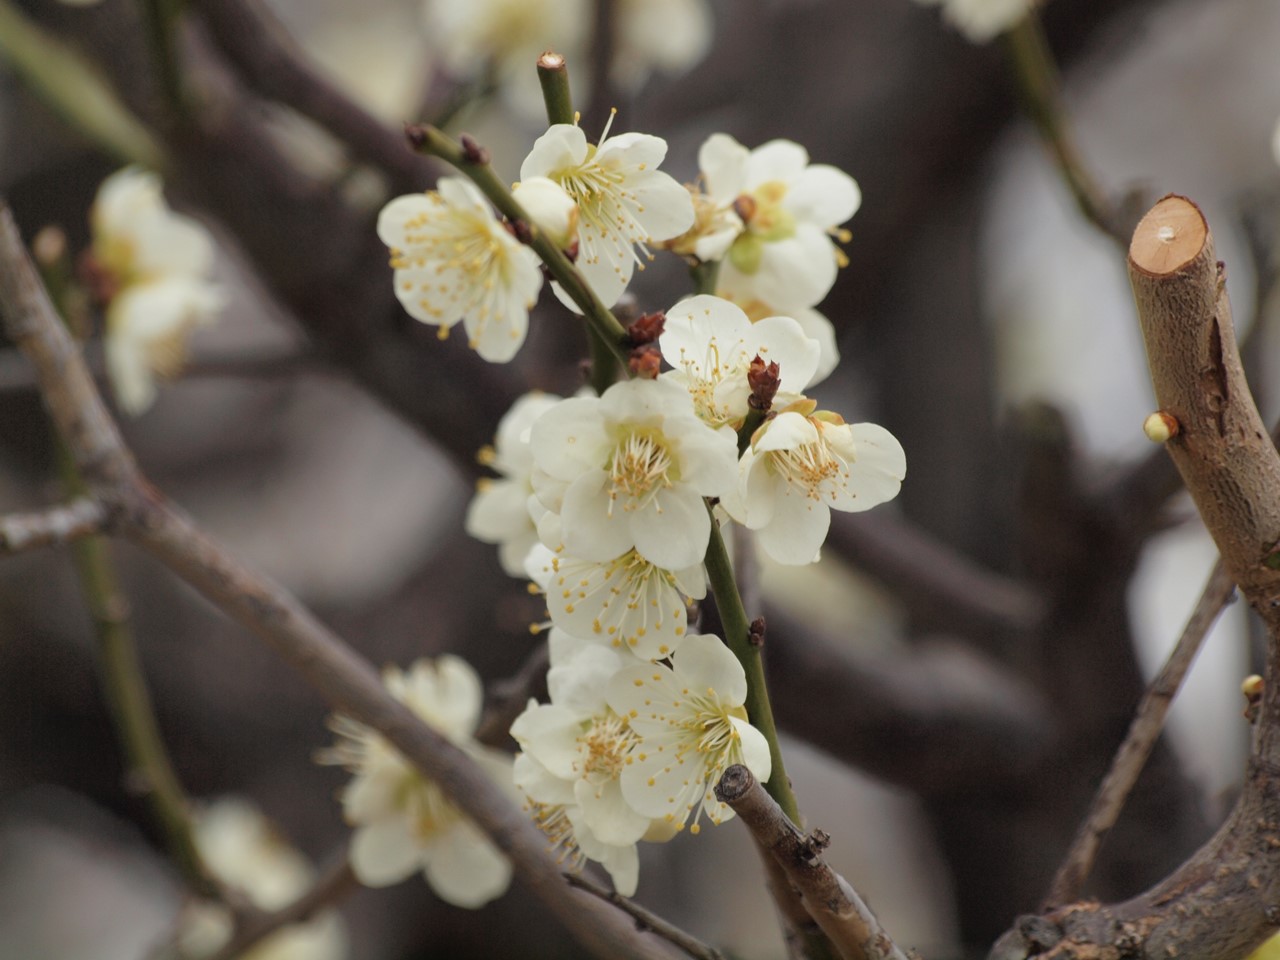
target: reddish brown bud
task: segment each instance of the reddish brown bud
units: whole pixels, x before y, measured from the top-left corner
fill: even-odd
[[[766,629],[766,623],[765,619],[762,615],[752,621],[749,628],[748,639],[749,644],[756,647],[761,647],[764,645]]]
[[[419,151],[424,148],[427,142],[427,136],[426,127],[420,124],[408,123],[404,123],[404,135],[410,148],[416,151]]]
[[[661,353],[652,343],[634,348],[631,352],[628,359],[628,367],[633,375],[642,379],[656,379],[659,373],[661,364]]]
[[[733,210],[744,223],[749,223],[756,211],[757,207],[756,200],[751,196],[747,194],[741,194],[733,201]]]
[[[515,221],[508,221],[508,227],[513,236],[522,244],[527,245],[531,243],[533,239],[533,230],[530,224],[524,220],[517,220]]]
[[[463,153],[463,158],[468,164],[477,165],[487,165],[491,159],[489,151],[481,145],[470,135],[466,133],[462,133],[459,138]]]
[[[633,346],[637,347],[653,343],[660,337],[663,332],[665,324],[665,312],[660,311],[653,313],[643,314],[634,320],[627,330],[628,341]]]
[[[768,412],[780,385],[780,369],[778,363],[771,361],[767,365],[758,354],[751,362],[748,368],[747,377],[751,392],[748,403],[751,408],[763,412]]]

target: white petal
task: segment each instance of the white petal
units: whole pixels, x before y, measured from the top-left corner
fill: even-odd
[[[759,730],[745,721],[735,717],[729,717],[730,721],[739,735],[742,755],[741,761],[762,784],[768,781],[771,775],[771,756],[767,740]]]
[[[536,704],[528,707],[516,718],[510,729],[511,736],[519,743],[523,751],[538,762],[553,776],[566,780],[573,780],[580,774],[576,767],[578,759],[577,741],[582,732],[581,715],[563,706],[552,704]]]
[[[509,862],[478,829],[469,822],[463,821],[433,838],[428,850],[424,872],[428,883],[441,899],[455,906],[472,909],[480,907],[505,893],[510,883],[511,867]]]
[[[840,496],[831,502],[833,508],[854,511],[866,510],[896,497],[906,472],[905,455],[899,442],[885,428],[869,423],[850,425],[856,457],[849,467],[850,475]]]
[[[789,181],[802,173],[809,162],[809,156],[806,150],[795,142],[783,139],[777,139],[768,142],[751,151],[747,161],[746,181],[749,189],[753,189],[761,184],[772,181]]]
[[[690,635],[672,658],[672,667],[679,685],[701,692],[710,689],[714,690],[722,703],[738,707],[746,701],[747,687],[744,669],[734,655],[719,637],[708,635]]]
[[[768,524],[757,531],[757,540],[763,550],[777,562],[789,565],[804,565],[814,562],[828,532],[830,523],[830,511],[825,502],[808,497],[803,491],[789,486],[786,495],[776,498],[774,515]]]
[[[562,400],[541,415],[530,428],[530,441],[535,463],[550,476],[561,480],[574,481],[586,468],[603,468],[605,450],[608,440],[599,408],[600,400],[596,398],[575,397]]]
[[[396,816],[357,828],[353,836],[349,853],[353,872],[362,884],[372,887],[383,887],[397,883],[408,877],[422,863],[423,849],[420,841],[412,832],[409,820],[406,816]]]
[[[586,560],[606,561],[627,552],[634,546],[635,513],[626,510],[612,499],[607,475],[600,470],[593,473],[585,473],[572,483],[565,492],[561,514],[565,547],[573,555]],[[645,511],[647,517],[653,511]]]
[[[861,193],[856,181],[846,173],[832,166],[824,165],[811,165],[789,184],[783,205],[798,218],[809,221],[822,227],[833,227],[850,219],[859,208],[861,201]]]
[[[746,189],[746,166],[750,151],[728,134],[714,133],[699,148],[698,165],[704,178],[708,195],[722,203],[730,203]]]
[[[648,829],[651,819],[633,810],[625,801],[620,782],[614,779],[597,785],[581,779],[576,782],[574,789],[575,798],[581,810],[583,821],[594,835],[603,843],[611,845],[633,844],[641,839]]]
[[[816,427],[805,417],[793,411],[781,413],[767,423],[766,428],[752,446],[759,453],[775,450],[783,450],[817,442],[819,435]]]
[[[696,491],[682,485],[669,490],[660,491],[653,499],[654,509],[633,512],[629,517],[630,535],[638,552],[655,565],[668,569],[683,568],[698,562],[705,554],[710,535],[710,518],[701,496]]]
[[[527,510],[528,493],[523,482],[504,480],[488,480],[481,484],[468,506],[464,523],[465,530],[469,535],[486,543],[500,543],[532,532],[533,526]]]
[[[521,166],[520,177],[521,181],[540,176],[550,176],[557,171],[578,165],[585,159],[587,152],[586,136],[579,127],[569,124],[557,124],[552,126],[538,139]]]
[[[792,317],[798,322],[805,334],[819,344],[820,356],[815,373],[807,387],[812,387],[826,379],[838,364],[840,358],[834,326],[826,316],[811,307],[800,307],[779,312]]]
[[[537,803],[552,805],[574,804],[573,781],[555,776],[534,758],[525,753],[520,753],[515,756],[513,767],[513,782],[529,799]]]

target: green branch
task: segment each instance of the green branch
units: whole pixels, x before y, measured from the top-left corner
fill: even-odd
[[[767,689],[760,645],[752,642],[750,624],[735,579],[730,559],[713,512],[711,527],[711,536],[706,553],[705,564],[724,632],[724,640],[742,665],[746,675],[748,689],[746,705],[749,721],[763,734],[768,742],[771,760],[771,775],[764,787],[795,825],[801,823],[798,806],[785,770]]]

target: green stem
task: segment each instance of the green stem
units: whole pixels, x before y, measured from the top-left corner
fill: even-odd
[[[106,537],[91,535],[71,543],[72,558],[98,641],[104,694],[126,763],[125,784],[144,793],[164,836],[167,849],[194,892],[221,899],[220,889],[205,865],[195,842],[190,802],[174,770],[160,734],[132,630],[128,600],[122,591]],[[93,495],[77,468],[72,453],[55,433],[53,437],[56,465],[60,480],[69,499]],[[39,265],[55,304],[65,301],[70,294],[68,265],[62,257]]]
[[[469,159],[461,144],[432,127],[409,127],[409,141],[419,152],[445,160],[473,182],[504,217],[528,231],[528,244],[541,259],[552,276],[583,312],[584,319],[612,354],[625,366],[627,362],[626,331],[609,309],[592,290],[562,251],[534,223],[489,163]]]
[[[175,37],[178,9],[174,0],[140,0],[147,36],[162,92],[175,120],[180,121],[188,117],[188,107],[176,50]]]
[[[1052,153],[1061,175],[1082,215],[1100,230],[1127,247],[1128,240],[1119,229],[1115,213],[1108,199],[1087,169],[1074,141],[1062,102],[1060,77],[1038,15],[1032,12],[1002,36],[1025,109]]]
[[[767,739],[771,758],[771,775],[764,787],[795,825],[801,823],[798,806],[785,771],[766,685],[761,648],[750,642],[750,626],[734,576],[732,565],[713,513],[710,539],[705,558],[705,565],[725,635],[724,640],[744,668],[748,687],[746,706],[749,720]]]
[[[122,162],[138,164],[162,172],[166,164],[164,154],[151,134],[113,95],[107,82],[79,56],[33,23],[7,0],[0,0],[0,57],[11,65],[21,80],[41,99],[70,125]]]
[[[750,444],[752,436],[764,421],[767,413],[752,407],[748,411],[738,432],[738,451],[740,458]]]
[[[576,115],[573,106],[566,61],[562,55],[552,52],[546,52],[537,60],[537,72],[543,95],[549,125],[564,124],[574,124]]]
[[[698,261],[690,266],[690,274],[694,287],[694,293],[712,295],[716,293],[720,265],[720,261]]]
[[[590,357],[590,372],[589,383],[599,396],[618,380],[619,364],[609,345],[600,335],[594,327],[589,327],[587,332]]]

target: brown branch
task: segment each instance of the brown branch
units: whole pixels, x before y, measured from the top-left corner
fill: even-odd
[[[1271,936],[1280,920],[1280,754],[1280,462],[1280,458],[1261,421],[1244,378],[1224,282],[1224,268],[1216,259],[1210,230],[1199,209],[1186,198],[1171,195],[1158,202],[1137,227],[1129,253],[1129,269],[1159,408],[1177,421],[1178,432],[1165,444],[1220,552],[1225,571],[1266,624],[1269,637],[1265,687],[1243,790],[1232,815],[1209,842],[1159,885],[1120,904],[1076,903],[1042,917],[1023,918],[995,944],[992,960],[1014,960],[1042,954],[1060,960],[1138,956],[1238,960]]]
[[[480,742],[494,747],[510,749],[513,742],[509,730],[518,715],[524,711],[530,698],[545,690],[546,674],[550,664],[549,648],[545,642],[540,642],[531,652],[525,661],[514,675],[490,685],[488,701],[475,733],[475,738]]]
[[[572,886],[585,891],[619,908],[635,920],[637,929],[649,931],[667,940],[691,956],[703,960],[726,960],[719,950],[709,946],[628,898],[596,884],[584,876],[574,873],[564,873],[564,879]]]
[[[249,913],[241,922],[230,940],[207,960],[235,960],[280,929],[309,920],[318,912],[344,898],[359,886],[345,853],[338,858],[320,873],[309,888],[293,901],[276,911]]]
[[[908,960],[908,955],[897,947],[853,888],[821,858],[821,853],[831,840],[819,830],[808,836],[791,822],[744,765],[734,764],[725,771],[715,789],[716,798],[732,807],[758,842],[770,851],[800,894],[809,913],[846,960]]]
[[[385,690],[374,668],[280,586],[242,566],[171,504],[142,477],[113,424],[73,341],[62,326],[25,251],[8,207],[0,204],[0,307],[7,335],[26,353],[39,371],[45,403],[57,429],[96,499],[120,510],[118,531],[153,554],[223,611],[268,644],[316,690],[332,708],[380,733],[471,818],[511,861],[516,873],[587,949],[602,957],[658,958],[671,956],[671,952],[641,938],[613,912],[588,896],[568,890],[544,836],[462,749],[427,724]]]
[[[1226,573],[1222,561],[1217,561],[1195,607],[1166,663],[1145,692],[1125,739],[1119,748],[1068,853],[1053,880],[1041,910],[1047,911],[1077,898],[1092,868],[1102,843],[1117,820],[1160,735],[1167,713],[1208,631],[1235,591],[1235,584]]]
[[[220,50],[238,69],[248,85],[263,96],[291,107],[320,125],[349,147],[354,155],[386,172],[399,191],[423,190],[435,181],[431,165],[405,148],[402,136],[373,117],[321,74],[294,43],[282,25],[264,5],[248,0],[200,0],[195,4]]]
[[[858,566],[860,570],[905,600],[915,615],[940,628],[988,640],[993,631],[1005,632],[1032,629],[1044,613],[1044,600],[1026,585],[981,568],[946,545],[890,513],[837,514],[833,516],[827,547]]]
[[[15,553],[43,546],[64,545],[83,537],[101,532],[109,520],[109,511],[98,500],[82,497],[65,504],[30,513],[19,513],[0,516],[0,553]]]

